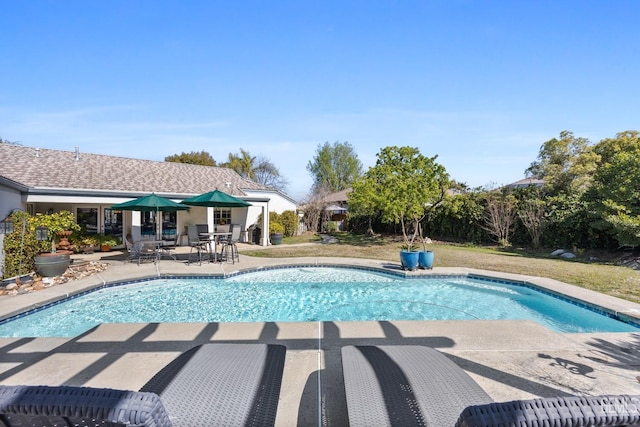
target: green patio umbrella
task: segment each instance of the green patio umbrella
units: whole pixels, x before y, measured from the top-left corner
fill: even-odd
[[[213,207],[215,213],[215,207],[246,207],[251,206],[251,204],[221,191],[215,190],[186,199],[181,202],[182,204],[194,206]]]
[[[153,193],[149,195],[140,197],[133,200],[111,206],[111,209],[118,210],[123,210],[147,212],[157,212],[156,218],[157,224],[162,224],[159,220],[159,212],[170,212],[190,209],[189,206],[180,203],[174,202],[172,200],[156,195]],[[161,233],[161,229],[156,231]]]
[[[149,212],[153,211],[160,212],[167,212],[183,210],[188,210],[190,207],[180,203],[173,202],[172,200],[154,194],[153,192],[152,194],[129,201],[111,206],[111,209],[118,210],[125,210]]]
[[[251,204],[228,194],[216,189],[206,193],[183,200],[181,203],[185,205],[212,207],[244,207],[251,206]]]

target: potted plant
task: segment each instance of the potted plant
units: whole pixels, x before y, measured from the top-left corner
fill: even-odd
[[[278,222],[270,222],[269,225],[270,240],[273,245],[278,245],[282,244],[284,230],[284,226]]]
[[[120,241],[117,236],[111,235],[101,235],[100,238],[100,243],[101,251],[105,252],[109,251],[115,246],[119,245]]]
[[[84,235],[79,238],[76,245],[82,253],[89,254],[93,253],[101,241],[97,235]]]
[[[433,251],[427,250],[426,244],[429,239],[423,236],[420,231],[423,250],[419,251],[418,264],[419,268],[424,269],[432,269],[434,259],[434,255]],[[422,227],[419,228],[422,232]]]
[[[75,221],[73,214],[69,211],[63,210],[56,213],[36,215],[33,222],[37,234],[48,241],[49,252],[44,251],[35,257],[35,268],[38,273],[45,277],[52,277],[61,275],[65,272],[70,262],[70,255],[72,252],[68,250],[57,250],[56,242],[56,238],[60,234],[67,238],[74,231],[79,231],[80,227]],[[71,233],[62,233],[71,231]]]
[[[380,211],[382,222],[400,224],[404,242],[400,254],[401,268],[412,270],[417,267],[419,260],[419,253],[413,250],[414,243],[421,234],[420,223],[434,207],[444,200],[446,190],[449,184],[449,178],[444,167],[435,162],[437,156],[427,157],[421,154],[417,148],[392,146],[383,148],[378,155],[376,165],[368,170],[363,177],[355,181],[350,196],[356,203],[350,205],[350,210],[368,215]]]

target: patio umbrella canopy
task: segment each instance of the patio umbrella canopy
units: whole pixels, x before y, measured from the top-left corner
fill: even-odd
[[[251,206],[251,204],[228,194],[216,189],[212,191],[205,193],[183,200],[182,203],[186,205],[206,207],[213,207],[215,212],[215,207],[246,207]]]
[[[171,212],[190,209],[190,207],[180,203],[174,202],[172,200],[156,195],[154,193],[129,201],[111,206],[111,209],[118,210],[123,210],[147,212]],[[159,216],[156,214],[157,227],[159,227]],[[161,233],[161,230],[156,230],[157,233]]]
[[[217,190],[212,191],[196,196],[184,200],[180,203],[186,205],[212,207],[244,207],[251,206],[251,204],[228,194],[216,189]]]
[[[174,202],[166,198],[156,195],[154,193],[129,201],[111,206],[111,209],[118,210],[122,210],[141,211],[148,212],[152,211],[167,212],[182,210],[188,210],[189,206],[179,203]]]

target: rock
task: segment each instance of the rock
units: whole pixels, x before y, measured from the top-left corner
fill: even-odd
[[[14,283],[9,283],[5,288],[5,290],[10,291],[14,290],[14,289],[18,288],[18,287],[17,283],[13,282]]]
[[[565,250],[561,249],[558,249],[554,251],[549,255],[554,256],[559,256],[565,253]]]
[[[574,254],[569,252],[565,252],[561,254],[560,253],[560,257],[567,259],[573,259],[578,257]]]

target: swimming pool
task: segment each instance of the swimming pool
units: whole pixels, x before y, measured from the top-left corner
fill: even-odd
[[[316,267],[296,267],[275,269],[242,274],[222,279],[159,279],[100,289],[0,323],[0,337],[76,336],[101,323],[178,322],[256,322],[319,321],[529,319],[560,332],[634,332],[640,330],[636,325],[625,323],[520,284],[463,277],[438,277],[408,278],[359,269]]]

